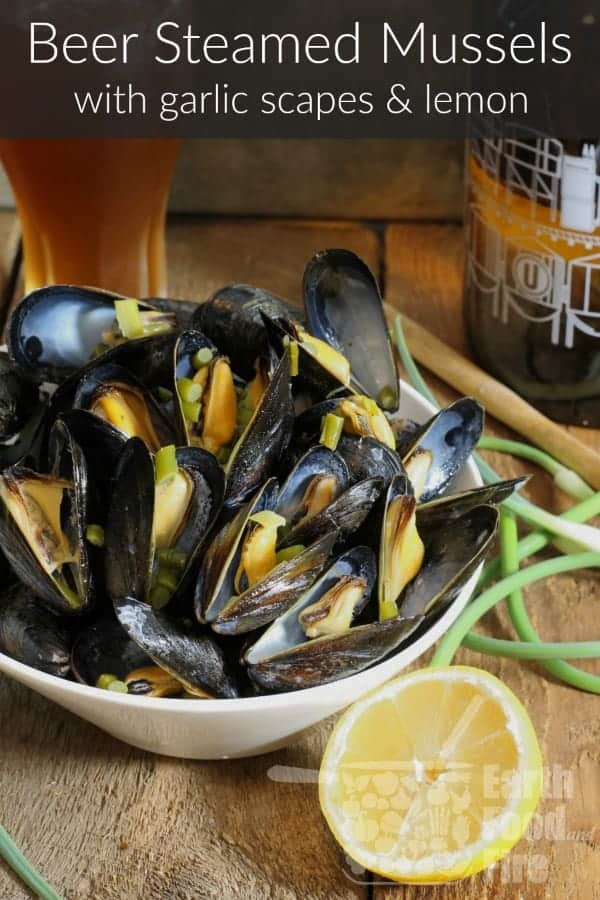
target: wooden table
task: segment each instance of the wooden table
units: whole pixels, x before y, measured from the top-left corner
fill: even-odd
[[[550,795],[542,802],[531,839],[523,839],[501,867],[453,887],[413,888],[369,883],[368,873],[353,872],[331,837],[320,814],[315,783],[291,784],[273,779],[273,766],[295,766],[316,770],[333,722],[325,722],[288,749],[251,760],[203,763],[155,757],[123,745],[24,688],[0,677],[0,819],[32,860],[67,900],[192,900],[209,897],[282,900],[328,898],[373,898],[377,900],[482,900],[486,898],[591,898],[600,896],[600,835],[595,831],[600,802],[600,736],[599,699],[553,682],[536,664],[499,661],[462,650],[458,661],[486,667],[504,679],[525,703],[542,741]],[[461,228],[456,225],[389,225],[382,229],[355,223],[288,221],[219,221],[188,218],[171,222],[169,229],[170,288],[173,295],[198,299],[231,280],[259,283],[284,295],[299,298],[302,269],[311,252],[326,246],[347,246],[362,255],[382,279],[388,300],[459,348],[463,346],[460,306],[462,259]],[[562,577],[527,592],[533,622],[547,639],[584,639],[598,634],[599,579],[590,574]],[[7,303],[18,280],[14,217],[0,214],[0,268]],[[556,510],[566,503],[537,470],[530,495]],[[23,900],[31,895],[0,865],[0,900]],[[488,615],[485,629],[499,637],[511,633],[503,610]],[[505,475],[525,471],[519,463],[491,455],[493,464]],[[429,380],[441,400],[449,401],[454,393],[433,379]],[[582,436],[600,449],[600,435],[589,431]],[[599,665],[583,663],[599,673]]]

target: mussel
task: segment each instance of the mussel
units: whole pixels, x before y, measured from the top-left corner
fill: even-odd
[[[378,402],[384,409],[395,410],[399,403],[399,381],[381,297],[376,279],[365,262],[349,250],[329,249],[315,254],[306,267],[303,282],[305,312],[311,334],[338,350],[349,361],[352,372],[363,392]]]
[[[302,315],[301,307],[296,307],[274,294],[261,288],[245,284],[232,284],[219,289],[206,301],[198,306],[192,320],[192,327],[204,333],[227,356],[234,360],[235,372],[246,379],[251,379],[256,359],[268,355],[268,335],[262,313],[274,319],[299,319]]]
[[[417,497],[422,503],[441,494],[464,465],[477,444],[483,428],[484,412],[480,403],[473,398],[465,397],[444,408],[416,432],[403,456],[402,461],[411,481]]]
[[[165,448],[155,462],[142,439],[132,438],[125,445],[114,476],[112,496],[106,528],[106,574],[107,590],[113,600],[131,596],[159,608],[169,603],[180,595],[188,584],[203,546],[220,511],[224,493],[224,478],[222,470],[212,454],[199,448]],[[166,472],[159,472],[159,459],[169,460]]]
[[[385,622],[372,621],[361,623],[361,615],[369,602],[375,582],[377,569],[374,553],[368,547],[356,547],[339,557],[312,587],[304,593],[292,607],[272,624],[246,652],[244,658],[250,676],[263,690],[295,690],[312,687],[355,674],[377,661],[397,646],[419,623],[420,619],[409,620],[398,618]]]
[[[119,692],[154,697],[177,697],[186,691],[185,684],[157,665],[127,634],[117,620],[102,619],[81,632],[72,648],[71,665],[74,677],[83,684]],[[203,696],[205,692],[198,690],[194,695]]]
[[[215,631],[224,634],[239,634],[256,629],[270,622],[295,601],[298,595],[316,579],[327,562],[338,537],[337,531],[326,532],[308,546],[296,547],[293,554],[277,554],[279,528],[286,523],[284,518],[272,510],[277,500],[277,486],[273,479],[265,485],[245,507],[215,536],[204,557],[196,586],[196,614],[201,622],[209,622]]]
[[[57,612],[76,612],[84,610],[93,603],[94,585],[90,565],[86,533],[88,522],[88,487],[86,462],[81,448],[66,429],[61,442],[62,451],[56,458],[54,469],[47,475],[19,465],[5,470],[0,476],[0,535],[4,552],[20,580]]]
[[[20,587],[10,592],[0,603],[0,651],[25,664],[52,675],[63,678],[67,677],[70,670],[69,633],[63,622],[49,610],[43,608],[35,597],[25,588]]]
[[[87,364],[94,356],[125,340],[138,339],[175,330],[189,320],[195,305],[162,300],[135,301],[100,290],[69,285],[55,285],[35,290],[23,298],[11,316],[7,330],[7,337],[10,354],[20,368],[37,381],[61,382],[69,375]],[[127,330],[127,314],[134,319]]]
[[[176,443],[175,431],[151,393],[144,386],[130,371],[113,363],[99,363],[86,373],[78,383],[73,402],[74,408],[86,410],[104,421],[128,438],[139,437],[144,441],[150,451],[155,452],[162,447]]]

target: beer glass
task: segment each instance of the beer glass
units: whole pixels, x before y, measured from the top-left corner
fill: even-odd
[[[93,286],[134,297],[164,295],[166,290],[165,219],[169,188],[180,145],[178,140],[156,139],[44,140],[0,140],[0,155],[14,192],[22,229],[25,290],[29,291],[47,284],[66,283]]]
[[[520,127],[507,125],[494,131],[482,122],[473,124],[472,138],[467,145],[467,184],[468,188],[465,299],[466,326],[474,353],[483,366],[548,415],[562,422],[600,427],[600,205],[599,142],[567,142]]]

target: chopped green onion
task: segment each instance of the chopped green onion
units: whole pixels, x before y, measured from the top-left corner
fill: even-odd
[[[168,568],[172,568],[178,570],[184,569],[187,563],[187,555],[184,553],[175,549],[167,549],[165,550],[160,550],[157,555],[159,565],[163,565]]]
[[[298,343],[294,341],[289,342],[290,360],[290,377],[296,377],[299,372],[299,354]]]
[[[176,453],[176,449],[174,445],[168,445],[158,450],[155,457],[155,481],[159,483],[177,474],[178,468]]]
[[[277,552],[276,557],[277,563],[279,563],[293,560],[302,553],[306,549],[305,545],[297,544],[282,549]]]
[[[117,679],[115,679],[108,685],[107,690],[113,692],[128,693],[128,687],[126,683]]]
[[[104,547],[105,541],[104,529],[99,524],[91,524],[87,526],[86,533],[86,538],[88,542],[95,546],[100,548]]]
[[[171,401],[173,397],[173,392],[163,387],[159,386],[157,392],[159,400],[164,403]]]
[[[213,358],[213,351],[207,347],[203,347],[196,352],[192,358],[192,365],[197,370],[201,369],[209,365]]]
[[[159,610],[168,604],[172,598],[172,593],[166,588],[156,584],[151,590],[149,600],[150,604],[154,610]]]
[[[203,386],[188,378],[181,378],[177,380],[177,388],[182,401],[185,403],[195,403],[200,400],[203,392]]]
[[[187,422],[196,423],[200,420],[202,409],[201,403],[197,402],[190,402],[182,401],[182,409],[183,415]]]
[[[396,393],[392,387],[386,385],[380,392],[378,396],[377,401],[380,407],[386,410],[389,410],[393,408],[396,401]]]
[[[175,572],[167,568],[160,567],[156,579],[156,585],[166,589],[172,594],[175,592],[179,582],[179,577]]]
[[[102,673],[98,678],[96,682],[96,687],[102,689],[107,689],[112,682],[117,680],[117,676],[113,674],[107,673]]]
[[[118,325],[122,335],[129,340],[140,338],[144,336],[144,328],[137,300],[133,299],[115,300],[115,308]]]
[[[332,413],[328,413],[323,417],[322,424],[322,428],[320,436],[320,443],[331,450],[335,451],[342,433],[344,425],[344,419]]]
[[[272,528],[282,527],[286,525],[286,519],[282,516],[270,510],[266,510],[255,513],[249,517],[249,521],[258,524],[263,527]]]

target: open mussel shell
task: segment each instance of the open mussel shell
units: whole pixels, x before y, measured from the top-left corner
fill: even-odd
[[[185,562],[177,572],[177,584],[172,590],[173,601],[185,590],[207,537],[220,511],[224,492],[224,479],[222,471],[213,455],[199,448],[179,448],[175,454],[185,493],[166,494],[160,506],[157,499],[160,495],[161,485],[156,486],[154,463],[146,445],[138,438],[132,438],[124,447],[113,482],[113,491],[105,533],[106,553],[106,582],[108,593],[113,600],[129,596],[146,601],[150,599],[157,561],[157,549],[176,552]]]
[[[85,628],[75,640],[71,653],[71,666],[74,677],[81,683],[95,686],[101,675],[109,674],[122,681],[132,671],[152,664],[152,660],[128,635],[118,622],[110,619],[103,619]]]
[[[106,519],[111,490],[112,478],[127,439],[124,434],[90,412],[79,409],[63,412],[56,420],[49,435],[48,457],[51,468],[56,468],[64,452],[65,440],[74,439],[83,453],[86,463],[88,487],[88,518],[91,522],[104,525]]]
[[[451,521],[451,527],[441,525],[432,529],[420,528],[420,534],[425,546],[425,553],[422,567],[417,575],[407,586],[398,601],[400,616],[404,618],[426,615],[449,604],[466,583],[489,550],[496,532],[499,516],[498,510],[494,506],[484,505],[474,507]]]
[[[528,481],[530,477],[526,476],[506,480],[458,493],[448,494],[418,505],[417,510],[417,522],[428,528],[445,525],[476,506],[485,505],[495,506],[501,504]]]
[[[301,521],[285,534],[279,545],[283,548],[299,544],[308,545],[320,535],[334,531],[339,533],[340,538],[346,538],[359,529],[373,508],[382,493],[384,483],[382,479],[376,477],[363,480],[350,486],[335,500],[314,516]]]
[[[78,384],[73,401],[74,408],[88,411],[105,421],[124,434],[126,438],[139,437],[145,441],[150,451],[155,452],[162,447],[176,443],[176,436],[173,428],[151,393],[129,370],[112,362],[96,364],[82,376]]]
[[[289,526],[293,527],[300,519],[305,517],[314,506],[328,505],[339,497],[350,483],[350,474],[346,464],[340,455],[324,446],[316,445],[308,449],[290,472],[282,486],[277,499],[276,511],[287,520]]]
[[[399,381],[381,297],[376,279],[364,261],[351,251],[339,249],[330,249],[319,252],[309,261],[304,274],[303,285],[305,310],[310,332],[341,352],[349,361],[353,375],[366,393],[386,409],[395,410],[399,404]]]
[[[65,430],[62,442],[62,452],[57,457],[54,470],[49,474],[43,474],[19,465],[7,469],[0,476],[0,537],[4,552],[17,576],[39,598],[58,613],[74,613],[83,611],[93,603],[94,585],[90,564],[86,536],[88,520],[88,481],[85,457],[77,441]]]
[[[251,678],[263,689],[269,691],[284,691],[308,688],[343,678],[361,671],[380,659],[393,649],[416,627],[420,620],[393,620],[381,623],[373,621],[362,624],[354,624],[370,599],[376,579],[376,563],[373,551],[366,547],[356,547],[340,556],[288,611],[278,618],[245,653],[244,660]],[[362,595],[353,610],[351,626],[338,632],[308,639],[300,618],[301,614],[346,580],[362,579]]]
[[[32,416],[39,404],[39,393],[37,387],[25,379],[14,363],[4,354],[0,354],[0,442],[8,440],[18,434],[26,423]]]
[[[286,349],[271,376],[269,383],[248,424],[233,448],[225,467],[227,482],[225,503],[231,509],[242,504],[256,492],[259,487],[278,467],[292,437],[294,414],[291,386],[290,354]]]
[[[178,384],[180,379],[187,379],[192,380],[197,373],[192,362],[194,355],[201,350],[209,350],[215,357],[220,355],[214,343],[200,331],[187,331],[178,336],[174,349],[174,375],[171,387],[176,400],[174,411],[177,423],[178,437],[178,442],[183,445],[192,443],[192,426],[186,420],[183,409],[183,403],[179,391]]]
[[[302,310],[267,290],[247,284],[232,284],[219,289],[205,302],[198,306],[192,320],[192,327],[198,329],[217,345],[220,351],[231,358],[237,374],[247,379],[251,377],[255,358],[268,355],[268,335],[262,312],[272,318],[294,319],[302,316]]]
[[[393,476],[406,474],[399,456],[385,444],[375,438],[367,437],[360,438],[352,435],[342,435],[338,443],[337,451],[343,458],[348,466],[353,481],[356,482],[375,477],[381,478],[387,488]]]
[[[114,302],[125,298],[106,291],[70,285],[54,285],[38,289],[25,296],[14,311],[8,324],[7,339],[10,353],[17,365],[37,381],[60,382],[74,371],[87,364],[103,341],[103,335],[113,329],[116,317]],[[174,330],[178,325],[176,314],[169,309],[165,309],[163,301],[154,302],[141,300],[138,304],[140,311],[151,316],[154,326]]]
[[[466,397],[460,399],[443,409],[418,430],[403,456],[402,461],[415,489],[416,496],[421,502],[425,502],[441,494],[466,463],[482,433],[484,418],[484,410],[480,403],[473,398]]]
[[[70,668],[70,638],[69,633],[63,622],[51,612],[43,607],[37,599],[30,594],[26,588],[18,587],[0,602],[0,651],[29,666],[52,675],[63,678],[68,676]]]
[[[243,542],[250,518],[255,513],[273,509],[277,498],[278,488],[276,480],[273,478],[266,481],[250,501],[240,508],[233,517],[222,526],[212,539],[204,554],[195,589],[195,610],[198,621],[204,623],[215,619],[221,610],[235,593],[234,579],[241,558]]]
[[[233,595],[211,623],[213,630],[223,635],[242,634],[267,625],[284,612],[294,603],[300,594],[308,588],[323,570],[331,554],[339,536],[336,532],[330,532],[321,537],[292,559],[278,563],[264,578],[238,595]]]
[[[201,630],[197,625],[189,627],[171,619],[164,612],[155,612],[148,603],[132,597],[114,598],[114,608],[119,622],[129,637],[159,666],[183,684],[190,693],[202,693],[218,698],[234,698],[239,696],[239,689],[225,659],[223,652],[211,634]]]

